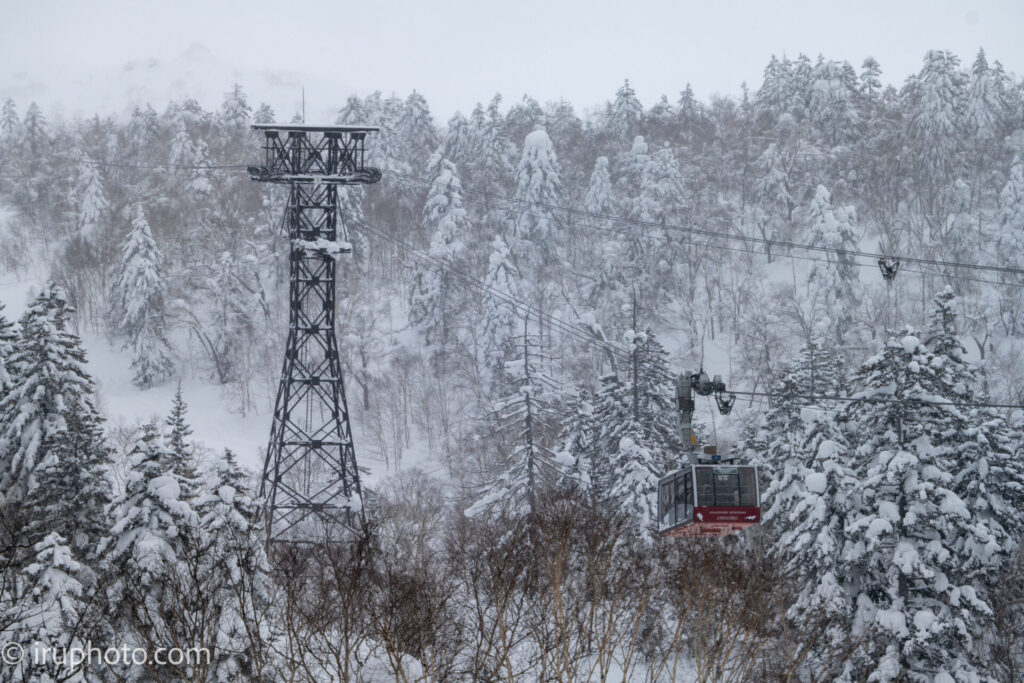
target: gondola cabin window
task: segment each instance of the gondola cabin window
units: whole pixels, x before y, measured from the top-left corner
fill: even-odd
[[[662,478],[659,483],[659,532],[665,537],[686,536],[723,536],[759,523],[760,515],[757,468],[753,466],[725,465],[694,465],[684,467]]]

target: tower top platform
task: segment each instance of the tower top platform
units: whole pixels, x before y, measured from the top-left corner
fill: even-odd
[[[339,185],[377,183],[381,177],[381,170],[366,165],[366,139],[368,134],[380,131],[378,126],[299,124],[253,124],[251,130],[265,134],[263,165],[247,167],[250,179],[261,182],[296,184]]]
[[[318,132],[322,133],[333,132],[342,133],[365,132],[379,132],[380,126],[358,125],[334,125],[298,124],[294,123],[286,124],[274,124],[252,124],[251,129],[257,131],[305,132]]]

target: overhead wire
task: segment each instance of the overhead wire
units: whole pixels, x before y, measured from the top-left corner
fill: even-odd
[[[644,226],[690,234],[776,247],[875,259],[889,257],[883,254],[854,250],[846,250],[781,240],[771,240],[748,235],[725,233],[700,228],[679,226],[591,211],[532,200],[521,199],[498,193],[461,187],[460,193],[504,201],[511,204],[533,206],[598,220]],[[367,230],[396,243],[411,254],[445,269],[466,283],[483,291],[511,306],[517,314],[519,309],[532,310],[530,306],[519,300],[492,288],[480,280],[451,268],[449,264],[430,256],[403,240],[369,226],[362,226]],[[583,343],[599,347],[627,362],[631,353],[607,340],[584,334],[573,325],[550,314],[533,310],[534,315],[551,327]],[[1024,269],[901,256],[900,260],[913,264],[1024,275]],[[88,163],[103,166],[161,170],[171,168],[185,170],[242,170],[248,168],[246,164],[148,165],[88,160]],[[817,400],[887,402],[878,398],[827,396],[797,396],[766,392],[754,392],[730,390],[732,394],[763,397],[768,399],[784,397]],[[1012,409],[1024,409],[1020,404],[943,402],[928,401],[929,405],[939,405]],[[448,187],[444,184],[391,169],[382,169],[383,173],[428,186]],[[999,282],[925,271],[908,271],[922,274],[999,285],[1024,286],[1024,283]],[[663,235],[644,233],[616,232],[643,238],[668,238]],[[745,250],[707,243],[705,247],[745,253],[750,253]],[[822,259],[791,254],[787,257],[821,262]],[[867,267],[871,264],[855,262],[858,267]],[[674,375],[667,373],[663,379],[674,379]],[[889,399],[888,402],[900,402],[904,399]]]
[[[584,216],[602,220],[636,225],[683,233],[745,242],[787,249],[795,249],[874,259],[898,257],[902,262],[943,267],[982,270],[1024,276],[1024,269],[992,265],[963,263],[934,259],[868,252],[805,244],[784,240],[775,240],[738,233],[725,233],[697,227],[687,227],[641,219],[596,212],[539,201],[522,199],[488,191],[461,187],[462,194],[473,194],[514,204],[539,207],[576,216]],[[447,187],[441,183],[390,169],[382,169],[382,173],[389,174],[402,179],[430,186]]]
[[[533,200],[522,199],[504,194],[462,186],[459,191],[464,195],[474,195],[520,205],[533,206],[562,212],[568,215],[587,217],[594,219],[661,229],[689,234],[744,242],[785,249],[795,249],[871,259],[875,261],[881,258],[898,258],[901,262],[956,269],[979,270],[1024,276],[1024,268],[959,262],[844,249],[806,244],[785,240],[776,240],[739,233],[725,233],[704,228],[688,227],[592,211]],[[248,168],[248,164],[151,165],[104,161],[89,159],[87,163],[103,166],[158,170],[172,168],[182,170],[244,170]],[[382,173],[425,186],[448,187],[433,180],[391,169],[381,169]],[[938,277],[947,277],[989,284],[1024,287],[1024,282],[1018,283],[971,279],[952,273],[939,273],[915,270],[910,272]],[[707,244],[711,248],[745,252],[734,248]],[[876,264],[859,262],[853,264],[860,267],[875,268]],[[797,257],[791,254],[786,257],[815,260],[808,257]],[[651,236],[645,233],[636,236]]]
[[[454,269],[444,261],[432,256],[403,240],[365,224],[362,228],[370,233],[393,242],[421,261],[442,268],[464,282],[510,305],[517,316],[522,317],[519,311],[524,310],[529,315],[532,307],[513,296],[499,291],[478,279]],[[905,403],[905,399],[879,397],[795,394],[765,391],[746,391],[729,389],[726,393],[767,399],[796,399],[810,401],[836,401],[878,403]],[[597,346],[618,356],[621,361],[628,362],[631,355],[629,351],[610,341],[583,334],[570,323],[546,312],[543,317],[551,326],[585,344]],[[975,408],[1024,409],[1024,404],[1014,404],[983,402],[934,401],[917,399],[923,403],[935,406],[949,406]],[[674,381],[676,377],[672,372],[662,371],[655,376],[663,380]]]

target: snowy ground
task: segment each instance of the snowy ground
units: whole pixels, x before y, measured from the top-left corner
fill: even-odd
[[[194,435],[208,457],[214,457],[228,447],[237,455],[241,464],[253,474],[261,473],[272,414],[272,405],[243,416],[237,410],[237,400],[229,395],[227,389],[186,372],[180,379],[183,396],[189,407],[188,416]],[[86,332],[82,336],[89,371],[95,382],[99,406],[111,430],[130,429],[149,420],[163,420],[169,412],[179,381],[173,380],[147,390],[140,390],[131,383],[131,356],[102,335]],[[7,272],[0,272],[0,300],[5,306],[4,315],[17,322],[46,279],[44,275],[23,277]],[[372,488],[383,478],[393,473],[382,460],[372,457],[362,445],[369,443],[357,422],[353,428],[358,463],[371,471],[365,483]],[[427,471],[440,469],[427,461],[426,448],[415,443],[402,455],[401,468],[419,467]]]

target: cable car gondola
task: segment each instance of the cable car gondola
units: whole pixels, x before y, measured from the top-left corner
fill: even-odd
[[[745,529],[760,522],[759,493],[757,467],[746,465],[699,465],[687,465],[659,479],[658,508],[659,533],[663,537],[720,537]]]
[[[693,394],[709,396],[714,394],[721,412],[728,415],[735,397],[725,395],[725,386],[718,375],[712,381],[703,370],[693,375],[680,375],[676,390],[682,442],[691,448],[688,455],[691,462],[661,478],[658,489],[658,531],[663,538],[691,537],[721,537],[760,523],[760,503],[757,467],[722,460],[714,446],[706,448],[700,455],[693,448],[696,444],[691,421],[695,406]]]

